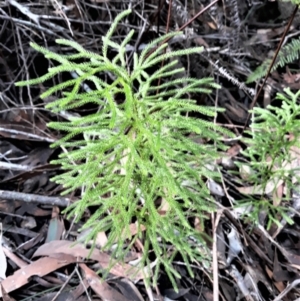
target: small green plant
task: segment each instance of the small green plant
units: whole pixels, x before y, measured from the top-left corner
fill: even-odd
[[[283,67],[290,63],[291,63],[299,59],[300,53],[300,39],[292,39],[292,41],[283,47],[279,52],[275,62],[273,66],[272,67],[271,72],[272,72],[276,71],[279,67]],[[268,69],[272,62],[272,59],[266,59],[263,63],[252,72],[248,77],[246,83],[250,83],[260,79],[265,76],[266,76]]]
[[[69,150],[52,163],[61,164],[64,172],[53,179],[65,187],[64,194],[81,189],[81,199],[66,209],[70,216],[76,216],[77,221],[81,218],[87,207],[92,206],[96,209],[83,227],[92,230],[86,240],[94,239],[100,231],[108,232],[108,241],[103,250],[113,249],[113,256],[120,261],[138,238],[142,241],[144,249],[140,267],[150,266],[149,253],[153,253],[157,259],[153,280],[155,284],[161,264],[176,288],[175,276],[180,276],[172,266],[172,261],[177,252],[181,255],[191,275],[194,275],[189,264],[197,260],[202,262],[210,258],[210,253],[205,244],[204,235],[195,229],[192,222],[198,218],[202,225],[208,214],[215,209],[214,202],[205,184],[205,179],[219,177],[218,173],[211,170],[210,166],[214,159],[218,157],[218,149],[224,149],[221,139],[221,133],[231,134],[212,122],[189,116],[192,112],[213,117],[216,112],[215,108],[198,106],[195,101],[188,98],[188,93],[208,93],[219,87],[211,78],[196,79],[190,78],[181,78],[171,79],[173,75],[182,73],[183,69],[176,68],[176,56],[199,53],[203,48],[193,48],[171,52],[165,51],[168,45],[161,42],[179,33],[170,33],[151,42],[140,54],[134,53],[132,66],[127,66],[126,47],[135,32],[131,30],[120,45],[113,41],[112,35],[119,21],[131,12],[125,10],[115,20],[103,39],[102,54],[90,53],[75,42],[61,39],[56,41],[59,45],[72,47],[78,53],[62,55],[52,52],[35,44],[30,45],[35,49],[44,54],[46,58],[56,61],[59,65],[49,69],[47,74],[39,78],[17,83],[17,86],[31,85],[41,83],[63,72],[76,72],[78,76],[52,87],[42,94],[42,98],[61,93],[61,97],[46,106],[54,112],[69,110],[87,105],[98,108],[87,116],[73,117],[68,121],[50,122],[48,127],[68,133],[52,147],[62,146]],[[95,88],[86,93],[82,87],[85,82]],[[131,223],[136,223],[137,233],[132,235],[129,227]],[[108,73],[110,80],[103,80]],[[201,137],[202,143],[194,142]],[[162,83],[157,86],[158,78]],[[164,67],[159,63],[165,61]]]
[[[299,181],[299,174],[297,162],[299,142],[299,122],[300,106],[297,102],[300,92],[292,93],[289,89],[285,89],[285,94],[281,93],[277,93],[277,99],[282,100],[282,108],[277,108],[270,105],[265,109],[257,108],[253,109],[254,117],[252,124],[249,139],[244,140],[249,146],[243,154],[248,158],[249,166],[251,171],[248,178],[249,183],[254,184],[251,189],[247,189],[248,193],[263,196],[259,201],[248,196],[248,198],[244,205],[251,205],[251,211],[249,215],[254,222],[258,224],[259,213],[263,211],[268,213],[268,228],[274,223],[281,227],[279,219],[282,217],[289,223],[293,223],[287,212],[291,210],[285,205],[290,199],[290,195],[282,196],[278,196],[276,191],[283,183],[289,192],[294,183]],[[300,39],[292,39],[292,41],[286,45],[280,50],[272,68],[271,72],[276,70],[299,59],[300,47]],[[267,59],[253,72],[248,76],[247,83],[250,83],[260,79],[265,76],[271,63],[272,59]],[[278,0],[278,5],[282,13],[290,15],[295,8],[293,5],[300,5],[300,0]],[[264,198],[264,195],[272,196],[273,200],[269,198]],[[296,23],[298,17],[296,14]]]
[[[289,43],[281,48],[275,61],[271,69],[271,73],[275,71],[280,67],[284,67],[284,66],[293,62],[299,59],[300,53],[300,39],[294,39]],[[266,59],[263,63],[254,70],[248,77],[246,83],[251,83],[255,81],[259,80],[267,74],[269,67],[272,63],[272,59]],[[293,5],[300,5],[300,0],[278,0],[278,4],[285,14],[287,10],[291,14],[294,8]],[[297,14],[295,18],[297,19]]]
[[[277,93],[277,99],[282,100],[282,107],[275,107],[270,105],[265,109],[257,107],[253,109],[253,114],[254,118],[251,125],[251,130],[248,131],[249,138],[244,138],[244,141],[248,146],[242,154],[248,159],[248,165],[252,171],[248,175],[247,181],[253,185],[250,195],[254,194],[263,196],[260,200],[250,200],[247,204],[253,207],[250,215],[257,224],[259,213],[263,210],[268,213],[268,228],[274,223],[280,225],[278,219],[282,217],[292,224],[292,221],[286,213],[290,209],[284,206],[284,196],[278,204],[263,198],[266,195],[276,198],[276,192],[279,185],[284,184],[289,192],[295,182],[299,182],[300,134],[299,130],[300,122],[300,106],[297,102],[300,95],[300,91],[294,93],[289,89],[284,89],[285,94],[281,93]],[[290,200],[289,194],[286,200]]]

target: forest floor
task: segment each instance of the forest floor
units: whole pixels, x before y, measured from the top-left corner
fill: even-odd
[[[238,136],[252,123],[248,121],[249,109],[261,84],[260,79],[246,85],[247,77],[267,59],[272,58],[284,34],[284,43],[299,38],[300,31],[295,24],[285,33],[288,20],[282,17],[282,13],[276,1],[252,4],[248,1],[176,0],[106,1],[96,0],[40,1],[0,0],[0,226],[0,299],[21,301],[26,300],[46,301],[55,300],[141,300],[198,300],[217,301],[216,296],[221,300],[300,300],[300,291],[297,287],[300,282],[300,218],[296,215],[292,217],[294,224],[290,225],[279,219],[280,226],[274,225],[267,229],[267,213],[261,212],[261,223],[259,227],[249,223],[240,217],[231,205],[232,200],[240,200],[251,194],[246,183],[242,195],[228,172],[241,156],[242,145],[236,140],[230,141],[227,153],[220,158],[220,167],[223,177],[223,183],[212,183],[210,189],[223,209],[210,217],[205,232],[211,237],[217,237],[214,245],[209,245],[216,258],[208,269],[202,267],[200,263],[193,263],[195,278],[189,276],[181,259],[174,258],[174,267],[181,276],[177,283],[179,290],[175,291],[162,269],[157,287],[147,287],[141,274],[130,275],[130,262],[113,268],[107,279],[102,280],[97,271],[108,267],[110,258],[108,253],[92,252],[81,243],[69,248],[80,235],[78,230],[85,220],[76,223],[61,212],[79,196],[75,192],[64,197],[59,196],[63,188],[50,180],[60,172],[60,166],[49,164],[62,150],[50,148],[51,143],[57,140],[59,133],[47,127],[47,123],[59,117],[45,109],[46,103],[55,99],[43,100],[39,97],[46,89],[64,79],[58,76],[55,81],[26,88],[20,88],[13,85],[18,81],[32,79],[44,74],[52,64],[29,46],[30,41],[61,53],[54,40],[61,38],[76,41],[86,49],[96,53],[101,51],[101,39],[118,13],[130,7],[134,13],[116,28],[115,39],[117,43],[128,33],[128,29],[135,29],[134,45],[130,45],[128,55],[162,34],[183,29],[181,39],[168,45],[173,50],[202,45],[204,49],[200,56],[190,56],[188,60],[180,62],[189,76],[200,78],[211,76],[223,87],[209,96],[199,94],[194,97],[199,104],[225,108],[224,113],[219,114],[215,122],[231,130]],[[270,104],[279,105],[274,96],[286,87],[300,90],[299,72],[300,64],[299,59],[271,73],[255,104],[264,108]],[[300,196],[293,190],[289,205],[297,210]],[[239,187],[243,187],[242,176],[236,169]],[[101,244],[106,238],[102,232],[97,243]],[[236,245],[240,249],[238,253],[233,253]]]

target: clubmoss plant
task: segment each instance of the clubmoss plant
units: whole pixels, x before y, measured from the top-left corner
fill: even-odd
[[[254,108],[252,112],[254,117],[252,121],[251,128],[248,132],[249,138],[244,138],[244,141],[248,146],[242,154],[248,159],[248,165],[251,171],[248,175],[247,180],[253,189],[248,189],[248,195],[261,195],[261,200],[251,199],[244,205],[251,205],[253,209],[250,214],[251,219],[258,224],[259,217],[259,213],[263,211],[268,213],[267,229],[274,223],[280,226],[280,219],[283,217],[288,223],[293,223],[286,212],[291,210],[286,204],[291,200],[288,192],[285,199],[284,195],[277,201],[277,187],[283,184],[289,193],[296,183],[299,183],[300,167],[300,134],[299,130],[300,124],[300,106],[298,102],[300,91],[293,93],[289,88],[284,90],[285,93],[278,93],[276,98],[282,101],[281,107],[275,107],[270,105],[266,108]]]
[[[281,227],[280,220],[282,217],[289,223],[293,222],[287,213],[291,209],[286,205],[291,199],[289,195],[278,196],[276,189],[284,184],[288,191],[291,191],[295,182],[299,182],[298,152],[299,144],[299,121],[300,105],[297,103],[300,92],[294,93],[289,89],[285,89],[285,93],[278,93],[277,98],[281,100],[283,104],[280,108],[269,105],[266,109],[256,108],[253,110],[254,116],[249,134],[251,138],[244,140],[249,145],[243,154],[248,158],[249,166],[252,172],[249,176],[248,180],[253,189],[247,189],[247,194],[251,194],[262,195],[261,200],[253,199],[248,195],[245,205],[251,205],[252,209],[249,216],[254,223],[258,223],[260,211],[267,212],[268,220],[267,229],[274,223]],[[284,46],[279,52],[271,72],[275,71],[279,67],[283,67],[299,59],[300,47],[300,39],[292,39],[291,42]],[[268,68],[271,63],[271,59],[268,59],[248,76],[247,83],[257,81],[266,75]],[[296,5],[300,5],[300,0],[278,0],[279,8],[283,15],[290,17]],[[295,24],[299,24],[299,10],[295,17]]]
[[[276,71],[279,67],[283,67],[299,59],[300,53],[300,39],[292,39],[292,41],[283,47],[279,52],[275,62],[271,70],[271,72],[272,72]],[[263,63],[252,72],[248,77],[246,83],[250,83],[259,80],[265,76],[267,75],[268,69],[272,62],[272,59],[266,59]]]
[[[65,187],[64,195],[81,189],[81,199],[66,209],[70,216],[76,216],[76,221],[81,219],[87,207],[96,208],[84,226],[92,230],[86,240],[94,239],[100,231],[108,232],[108,241],[103,250],[113,250],[114,258],[120,261],[138,238],[143,244],[143,256],[140,262],[140,268],[150,265],[149,254],[154,254],[156,262],[153,280],[156,284],[161,264],[176,287],[174,276],[180,276],[171,264],[174,256],[179,253],[182,257],[191,275],[193,275],[190,263],[194,261],[202,262],[210,258],[203,234],[194,227],[193,222],[199,219],[203,229],[203,223],[208,214],[215,209],[214,202],[205,183],[206,178],[217,178],[219,174],[211,169],[211,164],[218,155],[218,149],[224,149],[221,139],[224,133],[230,135],[227,131],[207,120],[190,116],[191,112],[212,117],[216,114],[216,108],[199,106],[186,95],[190,94],[207,93],[220,87],[210,78],[197,79],[191,78],[171,78],[180,74],[185,70],[176,68],[176,56],[199,53],[203,48],[192,48],[170,52],[166,50],[169,45],[161,42],[180,33],[171,33],[156,39],[148,45],[140,54],[134,53],[132,67],[127,64],[126,47],[135,32],[131,30],[120,45],[113,41],[112,36],[119,21],[130,13],[129,9],[123,12],[117,17],[106,35],[102,39],[103,45],[101,54],[89,52],[75,42],[61,39],[55,41],[59,44],[73,49],[77,52],[70,54],[58,54],[32,43],[34,49],[44,54],[46,58],[56,61],[58,65],[48,69],[48,73],[39,78],[17,83],[17,86],[31,85],[41,83],[63,72],[76,72],[77,76],[52,87],[42,94],[42,99],[51,95],[62,95],[56,100],[46,106],[54,112],[79,108],[86,105],[98,108],[86,116],[74,117],[67,121],[49,122],[49,127],[67,133],[53,147],[62,146],[69,150],[52,163],[62,165],[64,172],[53,179]],[[131,233],[129,227],[134,222],[138,233]],[[84,83],[94,88],[87,92],[83,89]],[[109,75],[109,80],[104,80],[104,75]],[[157,86],[158,78],[162,83]],[[164,60],[164,66],[159,67]]]
[[[299,59],[300,51],[300,39],[293,38],[290,42],[281,48],[275,61],[270,71],[273,72],[279,68],[279,67],[283,67]],[[258,80],[265,77],[272,62],[272,59],[266,59],[263,63],[254,70],[248,77],[246,83],[250,83]],[[300,6],[300,0],[278,0],[278,4],[282,14],[286,14],[287,12],[287,17],[290,17],[292,13],[295,8],[294,5]],[[298,7],[298,13],[295,18],[298,25],[299,25],[299,11]]]

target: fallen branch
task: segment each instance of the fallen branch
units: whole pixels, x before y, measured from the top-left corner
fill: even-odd
[[[18,201],[30,203],[37,203],[45,205],[50,205],[54,206],[67,207],[68,205],[71,201],[69,198],[55,197],[44,196],[40,195],[23,193],[17,192],[0,190],[0,199],[15,201]]]

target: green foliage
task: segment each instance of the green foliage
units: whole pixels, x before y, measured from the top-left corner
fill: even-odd
[[[221,133],[232,135],[212,122],[189,116],[193,112],[211,117],[215,116],[216,108],[198,106],[195,101],[188,98],[187,94],[200,93],[208,93],[219,87],[211,78],[196,79],[190,78],[171,79],[173,75],[179,75],[184,70],[176,68],[176,57],[200,52],[203,48],[193,48],[164,53],[168,44],[159,44],[166,39],[179,33],[170,33],[151,42],[139,56],[136,52],[133,57],[133,67],[128,66],[125,48],[134,34],[131,30],[120,45],[113,41],[112,35],[120,19],[131,12],[126,10],[118,16],[103,39],[102,54],[90,53],[75,42],[59,39],[57,44],[75,49],[76,53],[63,55],[52,52],[35,44],[30,45],[35,49],[44,54],[46,58],[56,61],[58,65],[49,69],[47,74],[39,78],[17,83],[18,86],[41,83],[63,72],[76,72],[79,76],[52,87],[42,94],[42,98],[61,93],[61,97],[46,106],[54,112],[73,109],[88,105],[98,108],[88,115],[74,118],[64,122],[50,122],[49,127],[68,133],[52,146],[64,146],[69,151],[60,155],[53,163],[61,165],[64,172],[53,179],[65,187],[64,194],[82,190],[81,200],[67,208],[70,216],[76,216],[77,222],[82,217],[87,207],[92,206],[96,209],[83,227],[92,229],[87,239],[94,239],[99,231],[108,231],[108,241],[103,250],[107,250],[116,245],[113,254],[120,261],[136,240],[141,239],[144,247],[140,268],[149,265],[148,253],[154,253],[157,260],[153,280],[156,283],[160,266],[163,265],[172,282],[176,287],[174,276],[180,276],[172,266],[172,260],[177,252],[181,255],[191,275],[190,263],[194,261],[203,262],[211,257],[205,245],[204,234],[198,232],[191,222],[197,218],[202,225],[207,215],[216,208],[205,184],[205,179],[218,177],[218,173],[211,171],[210,166],[218,154],[216,149],[225,149],[220,141]],[[129,227],[134,221],[139,232],[132,236]],[[96,87],[88,92],[83,91],[83,82]],[[111,80],[103,80],[108,73]],[[194,142],[199,138],[204,142]],[[158,78],[162,83],[157,86]],[[150,67],[156,70],[149,72]]]
[[[248,179],[249,183],[254,184],[253,194],[271,196],[276,199],[276,188],[283,182],[286,188],[291,189],[295,181],[298,177],[297,155],[295,151],[299,145],[299,121],[300,107],[297,103],[297,99],[300,94],[299,90],[295,95],[289,89],[285,89],[285,94],[277,93],[277,98],[282,100],[283,103],[281,108],[277,108],[270,105],[267,109],[256,108],[253,110],[254,114],[254,119],[251,127],[250,138],[244,141],[250,145],[243,154],[248,158],[251,172]],[[248,197],[247,202],[243,205],[251,205],[252,209],[250,215],[254,222],[258,222],[259,213],[263,211],[268,213],[268,228],[274,223],[281,227],[279,220],[282,216],[287,222],[292,223],[292,221],[287,214],[288,208],[281,204],[271,203],[270,200],[261,197],[259,201]],[[271,70],[272,72],[299,59],[300,47],[300,39],[292,39],[292,41],[281,49]],[[250,83],[260,79],[266,75],[272,60],[268,59],[252,73],[248,76],[247,83]],[[292,5],[300,5],[300,0],[278,0],[281,2],[288,2]],[[284,198],[281,203],[285,204]]]
[[[254,119],[251,126],[251,131],[247,131],[251,138],[243,139],[248,146],[243,153],[248,160],[249,166],[252,172],[249,173],[248,182],[254,184],[253,186],[256,190],[258,195],[263,196],[258,200],[251,200],[248,204],[252,205],[253,209],[251,216],[257,223],[259,213],[263,210],[268,213],[269,220],[268,227],[273,223],[279,224],[278,218],[283,217],[290,223],[293,223],[286,213],[289,209],[284,207],[284,201],[279,205],[272,204],[269,200],[264,200],[264,195],[275,197],[278,183],[282,182],[288,190],[292,189],[294,181],[299,181],[299,165],[298,161],[300,157],[300,134],[299,130],[300,124],[300,105],[296,102],[300,95],[300,91],[294,94],[289,89],[285,89],[285,94],[278,93],[276,98],[282,100],[282,107],[275,107],[270,105],[265,109],[256,107],[253,111],[254,115]]]
[[[278,0],[284,2],[289,2],[295,5],[300,5],[300,0]]]
[[[281,49],[271,70],[271,72],[275,71],[278,67],[282,67],[299,59],[300,49],[300,39],[293,39],[290,43],[286,45]],[[246,83],[250,83],[262,78],[262,77],[266,76],[268,70],[270,65],[271,65],[272,59],[267,59],[252,73],[249,76],[246,82]]]
[[[279,68],[277,67],[282,67],[299,59],[300,47],[300,39],[292,39],[292,41],[283,47],[282,48],[279,52],[275,62],[273,66],[272,67],[271,72],[273,72]],[[263,63],[252,72],[247,79],[246,83],[251,83],[260,79],[266,75],[270,65],[271,65],[272,59],[266,59]],[[277,1],[284,2],[290,2],[292,6],[293,5],[300,5],[300,0],[279,0]]]

